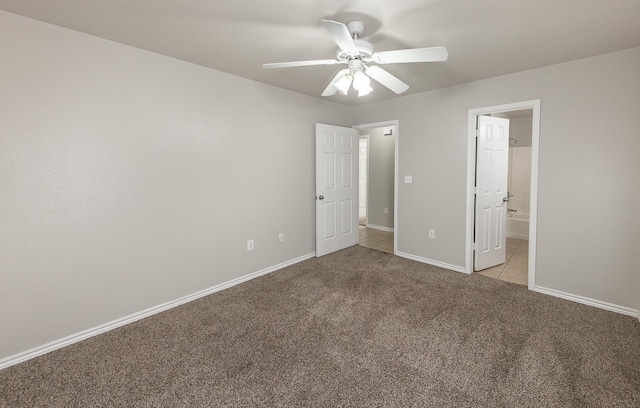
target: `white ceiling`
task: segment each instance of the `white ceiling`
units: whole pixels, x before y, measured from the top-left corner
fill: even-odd
[[[319,23],[322,18],[344,22],[358,17],[366,23],[364,36],[380,51],[445,45],[450,53],[448,62],[384,65],[386,69],[411,86],[405,95],[640,46],[640,0],[292,0],[0,0],[0,9],[58,25],[305,94],[318,97],[341,66],[318,66],[272,70],[262,70],[261,63],[334,58],[337,47]],[[375,91],[364,97],[335,95],[326,99],[351,106],[394,98],[395,94],[372,81]]]

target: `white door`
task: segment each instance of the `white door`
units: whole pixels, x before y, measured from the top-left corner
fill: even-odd
[[[359,217],[366,217],[367,213],[367,181],[368,173],[367,175],[368,163],[368,136],[359,139],[359,196],[358,200],[359,204]]]
[[[358,147],[359,131],[354,129],[316,123],[316,256],[321,256],[357,244],[358,238]]]
[[[475,270],[482,270],[505,262],[506,248],[506,206],[507,194],[508,160],[509,119],[486,116],[478,116],[478,129],[476,161],[476,193],[475,216]]]

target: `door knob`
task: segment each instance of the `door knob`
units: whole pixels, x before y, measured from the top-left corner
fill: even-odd
[[[503,197],[503,202],[508,202],[510,201],[510,197]]]
[[[320,200],[324,200],[324,196],[323,195],[319,195],[321,196],[318,196],[319,201]]]

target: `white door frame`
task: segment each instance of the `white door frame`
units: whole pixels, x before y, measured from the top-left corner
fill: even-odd
[[[399,120],[389,120],[380,122],[357,125],[351,127],[360,131],[374,128],[391,126],[395,126],[394,151],[394,237],[393,250],[394,256],[397,252],[397,242],[399,233],[398,222],[398,179],[398,166],[399,138],[400,134],[399,125]]]
[[[474,196],[476,153],[476,119],[477,115],[489,114],[526,109],[533,109],[532,128],[532,147],[530,201],[529,240],[528,273],[528,290],[533,290],[535,286],[535,268],[537,241],[537,204],[538,182],[539,137],[540,127],[540,99],[526,101],[494,106],[471,109],[468,112],[467,194],[466,239],[466,263],[465,272],[469,274],[473,273],[473,247],[474,225]]]

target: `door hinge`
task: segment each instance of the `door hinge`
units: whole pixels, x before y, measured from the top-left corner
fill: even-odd
[[[478,190],[477,186],[474,186],[473,191],[473,192],[476,196],[478,192]]]
[[[473,244],[473,249],[475,252],[478,248],[478,245],[475,241]]]
[[[475,129],[475,137],[478,138],[479,134],[479,129]]]

